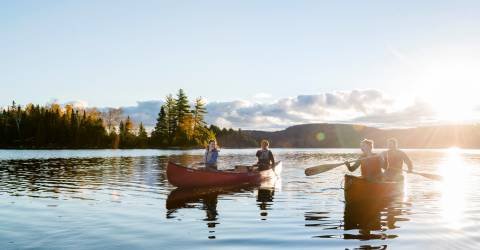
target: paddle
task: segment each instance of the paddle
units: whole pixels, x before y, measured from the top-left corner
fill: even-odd
[[[406,170],[404,170],[405,172],[421,176],[426,178],[429,179],[437,181],[442,181],[443,179],[443,177],[439,175],[429,173],[425,173],[412,171],[410,172]]]
[[[305,175],[308,176],[314,175],[328,171],[343,165],[347,162],[343,162],[344,163],[324,164],[312,167],[305,169]],[[404,170],[405,172],[421,176],[425,178],[437,181],[442,181],[443,177],[439,175],[428,173],[418,172],[414,171],[410,171]],[[349,161],[348,162],[349,163],[353,163],[362,160],[370,158],[377,157],[375,156],[371,157],[367,157],[355,160]]]
[[[343,162],[342,163],[326,164],[324,164],[312,167],[305,169],[305,175],[308,176],[314,175],[328,171],[343,165],[347,162]],[[374,156],[372,157],[367,157],[355,160],[349,161],[348,162],[349,163],[354,163],[358,161],[375,157],[379,157],[378,156]]]

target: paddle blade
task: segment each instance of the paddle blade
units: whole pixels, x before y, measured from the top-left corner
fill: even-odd
[[[439,175],[427,173],[417,172],[410,172],[412,173],[432,180],[441,181],[443,180],[443,177]]]
[[[325,172],[340,166],[344,165],[344,163],[338,163],[334,164],[325,164],[317,166],[312,167],[305,169],[305,175],[308,176],[314,175]]]

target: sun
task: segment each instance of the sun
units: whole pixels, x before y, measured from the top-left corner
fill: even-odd
[[[451,122],[457,122],[478,120],[478,117],[474,117],[475,113],[475,108],[479,106],[478,97],[478,93],[480,93],[480,72],[478,69],[480,66],[480,59],[464,48],[452,46],[442,46],[432,48],[423,52],[418,52],[418,54],[409,56],[407,65],[409,70],[404,76],[411,86],[410,93],[429,104],[438,121]],[[476,52],[480,53],[480,49]]]
[[[475,120],[475,94],[478,91],[474,91],[469,87],[459,83],[457,86],[444,85],[436,87],[432,86],[429,91],[423,91],[423,98],[432,106],[432,111],[435,115],[435,119],[441,122],[465,122]]]
[[[448,122],[464,122],[474,119],[474,114],[471,105],[462,101],[463,100],[458,100],[453,103],[446,101],[439,102],[433,103],[433,108],[438,120]]]

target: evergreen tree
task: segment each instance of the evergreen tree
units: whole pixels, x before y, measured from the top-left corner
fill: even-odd
[[[195,143],[195,144],[200,145],[205,144],[205,140],[208,140],[212,138],[211,134],[209,134],[210,131],[206,127],[206,123],[204,120],[204,118],[207,113],[203,99],[200,97],[195,100],[194,109],[192,110],[193,118],[193,135]]]
[[[194,125],[195,127],[200,126],[206,126],[206,121],[205,123],[204,118],[207,113],[203,99],[200,97],[195,100],[194,109],[192,112],[193,113],[194,121]]]
[[[171,96],[173,95],[169,95],[166,97],[166,101],[164,106],[165,108],[166,117],[167,125],[167,142],[169,146],[173,145],[174,139],[175,133],[176,135],[178,125],[177,122],[177,109],[176,100]]]
[[[148,136],[148,135],[143,125],[143,123],[140,123],[138,131],[137,140],[137,144],[136,142],[137,147],[141,148],[145,148],[147,146]]]
[[[179,89],[177,95],[176,104],[177,128],[175,132],[175,144],[180,146],[184,146],[189,144],[189,140],[191,136],[192,119],[190,109],[188,98],[183,90],[184,89]]]
[[[133,130],[134,126],[132,121],[130,117],[128,115],[125,121],[126,122],[121,121],[119,127],[120,132],[119,135],[120,139],[120,143],[119,147],[122,148],[130,148],[134,146],[135,144],[135,135],[133,134]]]
[[[189,114],[190,114],[190,107],[189,103],[188,98],[183,90],[184,89],[179,89],[178,94],[177,92],[176,107],[178,123],[181,124],[186,116]]]
[[[167,115],[165,111],[165,107],[163,104],[158,115],[157,122],[154,129],[151,134],[151,144],[154,146],[162,146],[166,144],[166,139],[168,138],[169,126]]]

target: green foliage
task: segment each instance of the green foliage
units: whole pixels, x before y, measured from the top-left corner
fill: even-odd
[[[136,147],[141,148],[146,148],[148,145],[148,135],[143,125],[143,123],[140,123],[138,131],[137,138]]]
[[[201,97],[195,100],[192,110],[185,92],[180,88],[176,97],[168,95],[164,104],[159,111],[156,125],[149,138],[146,128],[141,122],[137,128],[130,117],[122,118],[122,109],[109,109],[103,113],[93,109],[76,109],[71,105],[62,106],[58,104],[52,104],[47,107],[29,104],[24,109],[15,103],[0,111],[0,148],[142,148],[153,147],[157,148],[168,147],[197,147],[205,145],[208,140],[215,138],[215,133],[208,128],[204,119],[206,112],[205,105]]]
[[[205,104],[201,98],[197,98],[194,104],[193,110],[190,110],[190,106],[188,98],[183,90],[180,89],[175,100],[172,95],[168,95],[165,102],[162,106],[158,115],[156,126],[152,132],[151,141],[150,140],[151,146],[158,147],[170,146],[171,147],[194,147],[204,145],[209,140],[215,138],[215,134],[207,128],[204,119],[206,113]]]
[[[103,148],[107,147],[111,144],[101,119],[89,113],[85,109],[81,112],[68,105],[63,109],[57,104],[53,104],[47,107],[41,107],[37,105],[29,104],[24,108],[14,103],[12,105],[3,110],[0,114],[0,148]]]
[[[154,129],[151,134],[150,143],[152,145],[156,147],[159,147],[167,145],[168,138],[169,132],[169,126],[167,114],[165,111],[165,107],[163,104],[158,115],[157,122]]]
[[[229,129],[224,128],[222,129],[214,125],[210,125],[209,131],[213,133],[217,139],[218,144],[222,147],[238,148],[239,147],[245,148],[254,147],[258,147],[258,144],[256,140],[246,133],[239,129],[236,131],[231,128]]]

